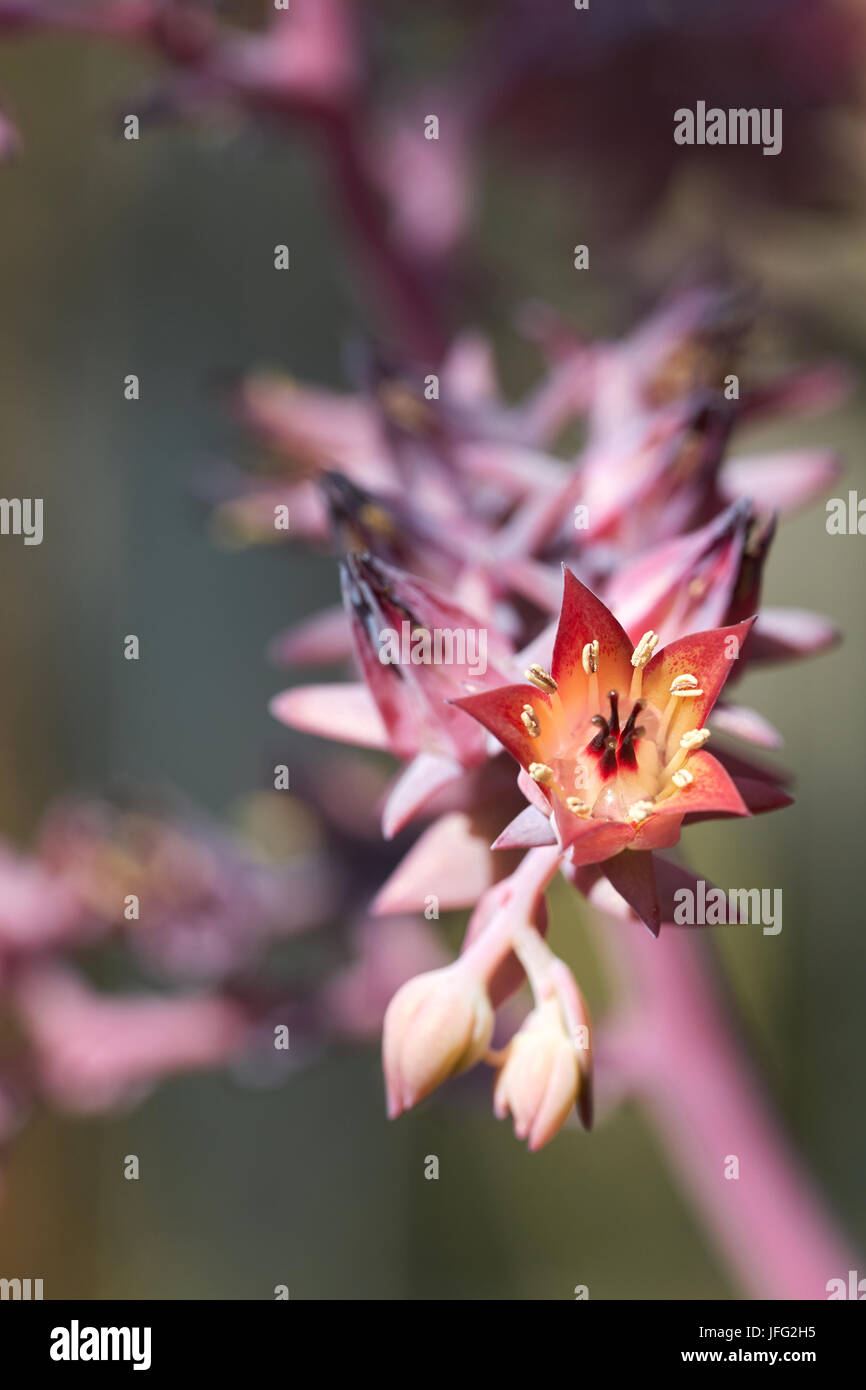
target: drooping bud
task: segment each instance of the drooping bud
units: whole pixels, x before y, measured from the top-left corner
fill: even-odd
[[[391,1001],[384,1019],[383,1054],[389,1117],[394,1118],[416,1104],[445,1080],[473,1066],[487,1052],[494,1024],[493,1009],[484,985],[461,959],[449,966],[416,976],[403,985]]]
[[[579,1054],[575,1041],[569,1036],[557,997],[550,997],[534,1008],[508,1046],[506,1059],[500,1071],[494,1094],[494,1111],[499,1119],[511,1112],[517,1137],[528,1140],[530,1150],[535,1151],[550,1141],[563,1125],[576,1101],[581,1083],[581,1072]]]

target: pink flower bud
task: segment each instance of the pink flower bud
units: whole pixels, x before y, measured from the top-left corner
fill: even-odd
[[[391,1001],[384,1020],[383,1055],[389,1117],[394,1118],[421,1100],[446,1079],[469,1068],[481,1058],[488,1048],[494,1021],[493,1008],[483,985],[466,967],[462,960],[451,965],[416,976],[403,985]]]
[[[575,1103],[581,1086],[581,1070],[576,1042],[568,1034],[557,998],[549,998],[534,1008],[509,1044],[506,1059],[500,1071],[494,1093],[494,1112],[501,1119],[510,1111],[514,1119],[515,1133],[519,1139],[528,1139],[529,1150],[536,1151],[552,1139],[561,1127]]]

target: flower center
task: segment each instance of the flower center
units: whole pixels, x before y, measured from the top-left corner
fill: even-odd
[[[704,745],[710,734],[705,728],[688,730],[669,750],[671,722],[681,704],[704,694],[696,677],[688,672],[673,679],[664,709],[658,708],[642,694],[642,670],[651,658],[658,638],[647,632],[636,647],[632,662],[635,672],[627,695],[613,688],[607,695],[608,713],[595,712],[587,720],[586,706],[576,719],[564,706],[554,680],[539,667],[526,675],[550,697],[555,733],[549,744],[548,761],[531,763],[528,773],[578,816],[642,823],[674,790],[687,788],[695,779],[685,766],[690,752]],[[597,648],[593,642],[585,647],[584,668],[589,678],[589,708],[598,707]],[[531,737],[538,737],[541,731],[534,707],[527,704],[521,717]],[[584,744],[587,722],[595,731]]]
[[[617,691],[611,690],[608,695],[611,716],[607,718],[600,714],[594,714],[589,722],[598,727],[598,732],[585,748],[585,754],[597,757],[599,774],[605,780],[621,768],[636,769],[638,765],[634,741],[646,733],[645,726],[636,726],[636,719],[647,703],[642,699],[635,701],[624,726],[620,730],[619,715],[619,696]]]

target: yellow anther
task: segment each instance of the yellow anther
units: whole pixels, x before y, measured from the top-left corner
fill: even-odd
[[[659,637],[654,631],[650,630],[643,634],[634,650],[631,659],[632,666],[636,668],[643,668],[648,664],[659,642]]]
[[[641,695],[642,689],[643,670],[652,657],[659,640],[658,636],[654,631],[650,630],[644,633],[634,650],[631,659],[631,663],[634,668],[630,689],[630,697],[635,700]]]
[[[570,796],[566,798],[566,807],[573,813],[579,816],[589,816],[591,809],[590,805],[577,796]]]
[[[673,774],[672,781],[676,787],[683,789],[690,785],[694,782],[694,777],[692,773],[686,769],[682,768]]]
[[[595,639],[585,644],[582,651],[582,663],[584,671],[588,675],[597,673],[599,664],[599,643],[598,639]]]
[[[702,728],[685,732],[680,739],[680,748],[687,751],[693,751],[700,748],[709,740],[711,731],[707,728]]]
[[[652,801],[642,800],[634,803],[629,807],[628,814],[629,821],[635,824],[639,824],[646,820],[653,811],[655,806]]]
[[[534,762],[529,765],[529,775],[533,781],[542,785],[548,785],[553,781],[554,775],[553,770],[547,765],[543,763]]]
[[[671,722],[677,707],[678,700],[698,697],[704,694],[703,689],[699,687],[697,678],[692,673],[684,673],[675,677],[670,685],[669,692],[670,697],[664,710],[661,724],[658,733],[658,740],[663,743],[666,739]]]
[[[527,704],[523,706],[520,718],[530,737],[535,738],[540,737],[540,727],[533,705]]]
[[[537,664],[532,664],[525,672],[525,678],[539,690],[548,694],[554,694],[557,690],[557,683],[545,669]]]

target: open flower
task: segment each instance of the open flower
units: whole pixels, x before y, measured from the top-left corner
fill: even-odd
[[[549,817],[556,840],[576,865],[607,860],[624,849],[649,850],[675,844],[687,813],[749,815],[748,807],[722,764],[704,749],[710,734],[705,724],[751,626],[750,621],[681,638],[656,653],[657,635],[648,631],[635,646],[609,610],[566,569],[564,594],[550,673],[535,665],[527,671],[527,682],[475,694],[454,702],[478,720],[522,763],[521,785],[533,805]]]

